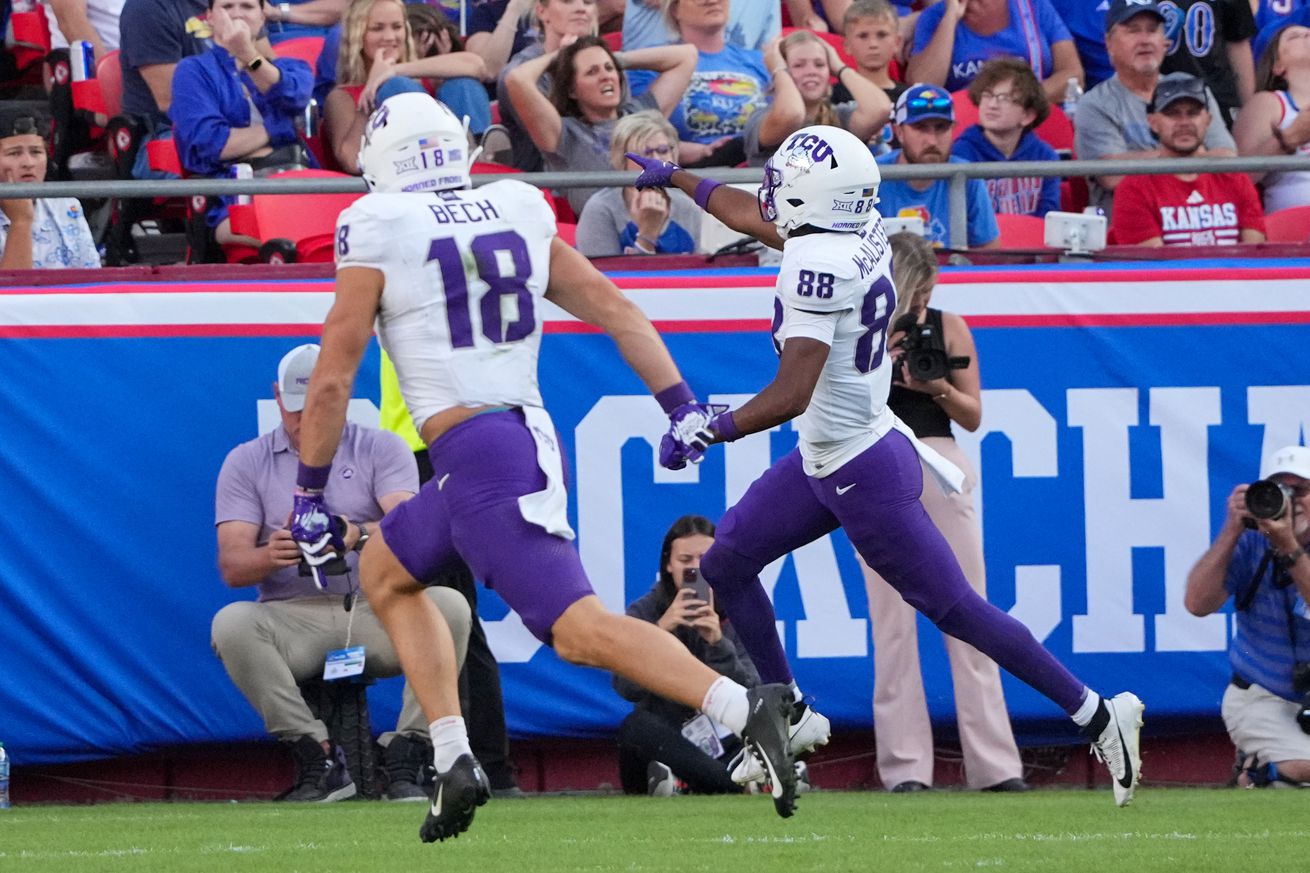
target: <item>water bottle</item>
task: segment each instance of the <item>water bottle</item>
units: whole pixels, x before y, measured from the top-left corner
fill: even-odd
[[[88,41],[81,40],[70,43],[69,50],[72,81],[82,81],[95,77],[96,73],[93,44]]]
[[[0,743],[0,809],[7,809],[11,807],[9,785],[10,787],[10,761],[2,743]]]
[[[1083,89],[1076,77],[1070,77],[1067,81],[1062,109],[1071,122],[1073,121],[1076,113],[1076,107],[1079,100],[1083,95]]]
[[[253,179],[253,171],[252,166],[248,163],[236,163],[230,169],[232,178],[240,180],[246,180]],[[249,205],[251,201],[251,194],[240,194],[236,196],[236,203],[239,205]]]

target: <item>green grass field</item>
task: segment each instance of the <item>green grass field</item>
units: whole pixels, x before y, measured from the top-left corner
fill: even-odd
[[[1012,871],[1224,871],[1305,869],[1310,841],[1309,795],[1292,790],[1146,789],[1128,809],[1115,809],[1109,791],[1043,790],[1021,795],[990,795],[945,791],[916,795],[831,792],[803,795],[796,817],[778,820],[768,799],[757,797],[703,798],[546,797],[495,801],[480,810],[470,832],[445,844],[423,845],[417,837],[423,806],[356,801],[315,807],[274,804],[115,804],[77,807],[41,806],[0,811],[0,871],[45,871],[197,871],[303,873],[434,871],[441,873],[519,871],[787,871],[895,871],[993,869]]]

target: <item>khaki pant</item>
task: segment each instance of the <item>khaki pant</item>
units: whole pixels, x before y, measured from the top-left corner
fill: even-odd
[[[908,780],[933,785],[934,748],[919,659],[916,612],[889,584],[861,562],[868,596],[874,653],[875,676],[873,710],[879,778],[888,789]],[[970,646],[946,635],[967,784],[972,788],[984,788],[1022,775],[1022,765],[1011,728],[996,663]],[[971,464],[953,439],[933,436],[922,440],[961,468],[966,474],[965,491],[948,497],[925,470],[922,503],[952,549],[972,587],[985,598],[986,589],[980,525],[973,505],[973,491],[977,478]]]
[[[322,676],[326,653],[345,646],[348,621],[350,625],[350,646],[365,646],[365,676],[383,679],[401,674],[402,668],[392,643],[363,596],[358,597],[351,613],[346,612],[341,596],[297,600],[265,602],[241,601],[227,605],[215,615],[212,625],[212,645],[232,680],[263,719],[267,731],[282,740],[293,741],[306,734],[321,742],[329,738],[325,725],[313,716],[298,688],[299,682]],[[471,621],[467,601],[453,589],[432,586],[423,592],[436,604],[451,629],[459,668],[463,663]],[[407,683],[395,732],[426,739],[429,724]],[[393,735],[388,731],[379,738],[384,747]]]

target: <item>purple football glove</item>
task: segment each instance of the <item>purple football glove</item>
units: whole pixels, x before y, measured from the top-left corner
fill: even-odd
[[[658,459],[661,466],[670,470],[679,470],[685,468],[687,464],[687,457],[685,451],[685,446],[681,445],[671,433],[665,433],[660,442]]]
[[[344,532],[338,518],[328,513],[323,491],[298,489],[294,495],[291,528],[292,537],[300,548],[303,560],[309,565],[313,579],[319,588],[324,588],[326,583],[319,570],[321,566],[345,551]]]
[[[714,416],[728,412],[728,406],[721,404],[705,404],[692,401],[681,404],[669,413],[670,427],[664,438],[673,444],[666,452],[664,439],[661,443],[661,464],[669,469],[680,469],[687,462],[700,463],[706,450],[717,438],[710,426]],[[666,454],[677,467],[664,462]]]
[[[634,184],[637,189],[656,188],[666,188],[672,186],[672,175],[682,167],[673,162],[628,152],[625,156],[643,168]]]

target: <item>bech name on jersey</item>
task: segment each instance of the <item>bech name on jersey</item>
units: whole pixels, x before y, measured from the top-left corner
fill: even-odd
[[[868,221],[864,228],[858,232],[863,239],[861,246],[852,256],[852,260],[859,270],[859,275],[862,279],[874,273],[883,257],[889,245],[887,234],[881,220],[876,215],[872,220]]]
[[[500,214],[489,200],[476,200],[471,203],[460,200],[450,199],[443,203],[437,204],[427,204],[438,224],[466,224],[499,219]]]
[[[1224,227],[1235,227],[1239,224],[1236,203],[1227,202],[1223,203],[1204,203],[1196,205],[1172,206],[1160,206],[1162,226],[1163,231],[1196,230]]]

